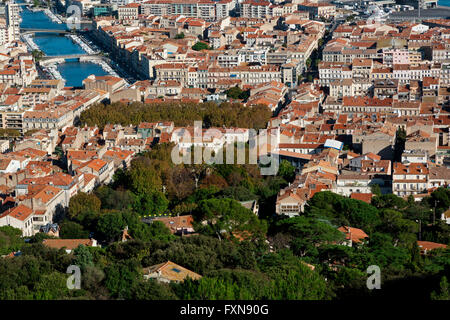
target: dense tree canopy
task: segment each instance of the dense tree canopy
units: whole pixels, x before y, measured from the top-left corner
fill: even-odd
[[[192,46],[192,49],[198,51],[205,50],[209,50],[210,48],[207,43],[203,42],[200,42],[200,41],[196,43]]]
[[[450,206],[450,192],[442,187],[420,202],[405,200],[394,195],[375,195],[370,204],[327,191],[316,193],[307,203],[304,214],[294,217],[274,215],[277,193],[295,178],[295,170],[288,162],[281,162],[278,176],[262,176],[257,165],[204,164],[200,165],[176,165],[170,161],[171,144],[161,144],[135,158],[127,170],[117,170],[111,184],[96,188],[92,194],[80,193],[71,198],[67,215],[59,222],[61,238],[95,238],[102,247],[79,246],[68,255],[65,250],[50,249],[41,243],[47,235],[39,234],[25,241],[20,231],[9,226],[0,228],[0,253],[10,257],[0,259],[0,299],[259,299],[350,299],[380,295],[414,297],[420,294],[427,299],[448,299],[448,276],[450,268],[450,249],[437,249],[421,255],[417,239],[450,244],[450,226],[439,220],[440,214]],[[169,260],[203,276],[200,280],[166,284],[144,279],[143,269]],[[164,223],[151,219],[157,215],[193,215],[196,234],[181,237],[173,234]],[[364,241],[347,247],[343,233],[337,229],[343,225],[362,229],[369,237]],[[382,273],[382,289],[376,292],[366,289],[367,269],[371,265],[379,266]],[[67,290],[67,267],[74,264],[81,266],[82,282],[80,290]],[[259,213],[255,214],[238,201],[258,200]],[[122,235],[126,230],[130,236],[122,243]],[[13,257],[10,253],[21,251]]]
[[[119,102],[108,105],[97,104],[82,112],[80,119],[81,123],[91,126],[96,125],[102,128],[109,123],[115,123],[125,125],[131,124],[136,125],[142,122],[174,121],[176,126],[182,126],[193,125],[193,121],[203,121],[203,127],[239,127],[260,129],[265,127],[272,114],[268,107],[262,105],[251,107],[245,107],[239,104],[224,103],[217,105],[214,103],[203,103],[199,104],[191,103],[175,103],[145,104],[136,102],[128,105]]]

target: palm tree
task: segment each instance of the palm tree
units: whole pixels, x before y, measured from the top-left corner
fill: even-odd
[[[32,51],[32,55],[36,62],[40,60],[41,60],[44,55],[45,54],[41,51],[36,49]]]

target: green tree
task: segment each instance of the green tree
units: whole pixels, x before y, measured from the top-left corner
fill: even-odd
[[[133,194],[131,191],[122,189],[114,190],[113,188],[104,185],[97,188],[94,192],[97,197],[101,200],[101,208],[105,209],[124,210],[131,209],[135,199]]]
[[[371,188],[371,193],[375,195],[376,196],[380,196],[382,195],[381,192],[380,186],[377,184],[373,184],[372,186],[371,184],[370,190]]]
[[[396,272],[404,270],[406,265],[410,263],[411,259],[410,253],[410,249],[403,247],[396,246],[393,237],[387,234],[376,232],[371,235],[368,247],[370,250],[371,255],[373,259],[373,263],[381,267],[379,268],[384,268],[385,272],[388,273],[392,271]]]
[[[343,234],[334,227],[327,223],[314,218],[302,216],[297,216],[292,218],[284,219],[276,223],[276,228],[277,232],[289,235],[291,238],[290,246],[293,252],[301,257],[308,256],[318,256],[318,247],[321,245],[339,241],[344,239]]]
[[[269,254],[263,257],[259,264],[260,270],[269,276],[275,282],[268,299],[279,300],[325,300],[330,299],[333,295],[332,289],[328,287],[324,278],[317,272],[312,270],[299,258],[295,256],[288,250],[280,251],[282,252]]]
[[[412,243],[416,242],[416,234],[418,231],[418,224],[415,222],[408,219],[404,219],[402,213],[391,209],[382,209],[381,212],[381,217],[382,221],[379,228],[377,228],[378,231],[382,231],[388,234],[392,237],[396,244],[400,243],[408,247],[412,245]]]
[[[0,137],[9,138],[11,138],[20,137],[21,135],[20,131],[15,129],[2,129],[4,128],[0,129]]]
[[[81,285],[82,289],[86,291],[89,297],[96,299],[107,297],[108,293],[106,289],[102,283],[105,277],[105,273],[100,269],[96,267],[88,265],[84,269],[82,274]]]
[[[82,112],[80,119],[81,123],[91,126],[97,125],[102,128],[109,123],[115,123],[123,125],[137,125],[143,121],[148,122],[174,121],[175,126],[183,126],[192,125],[195,120],[202,119],[205,127],[220,127],[224,126],[229,127],[244,127],[258,129],[265,128],[268,120],[272,117],[272,112],[266,105],[259,105],[249,108],[237,103],[224,102],[217,106],[217,104],[212,102],[208,102],[200,104],[192,103],[170,102],[146,104],[137,102],[128,105],[118,102],[109,105],[97,104]],[[171,148],[169,148],[169,160],[170,158],[170,152]],[[128,112],[123,112],[125,107]],[[153,150],[148,154],[154,154]]]
[[[403,128],[399,128],[396,133],[396,139],[394,147],[394,160],[400,162],[401,160],[401,156],[404,150],[405,146],[406,136],[406,132]]]
[[[441,278],[440,287],[440,292],[433,291],[431,294],[431,299],[434,300],[450,300],[450,291],[448,282],[446,277],[445,276]]]
[[[177,34],[176,33],[175,39],[184,39],[185,38],[185,34],[182,32]]]
[[[90,251],[87,247],[83,245],[79,245],[78,247],[74,249],[75,260],[74,263],[80,267],[82,271],[86,270],[86,267],[90,266],[94,266],[93,260],[93,256]]]
[[[162,181],[157,171],[152,168],[148,163],[149,163],[148,159],[139,158],[132,161],[131,168],[126,172],[128,182],[130,183],[130,190],[138,196],[151,193],[154,191],[160,191],[162,188]]]
[[[282,160],[279,166],[278,175],[285,179],[286,181],[291,182],[294,180],[295,176],[295,168],[291,163],[286,160]]]
[[[193,50],[197,51],[206,50],[210,50],[210,48],[207,43],[203,42],[199,42],[195,43],[192,47]]]
[[[31,237],[30,238],[30,243],[42,243],[44,239],[51,239],[56,237],[52,236],[46,234],[42,232],[39,232],[37,233]]]
[[[377,196],[373,197],[371,203],[374,206],[379,209],[385,208],[389,208],[393,209],[398,210],[404,209],[408,205],[406,201],[399,197],[393,194],[384,194],[386,195]]]
[[[71,221],[66,221],[68,220],[61,222],[60,229],[60,237],[63,239],[87,239],[89,236],[89,232],[85,230],[84,230],[83,226],[78,223]]]
[[[311,58],[307,58],[306,63],[305,63],[307,68],[309,69],[311,65],[312,61]]]
[[[116,263],[109,266],[105,269],[105,284],[110,293],[112,297],[116,298],[125,299],[130,299],[132,296],[132,288],[135,288],[136,284],[142,280],[142,274],[139,270],[139,265],[133,260],[129,260],[122,262]]]
[[[195,214],[196,220],[199,221],[206,221],[207,225],[199,224],[198,223],[197,228],[199,231],[209,235],[216,236],[221,239],[224,233],[233,234],[239,233],[253,239],[261,239],[265,234],[267,230],[267,226],[265,222],[258,219],[258,217],[250,210],[244,207],[238,202],[232,199],[208,199],[200,202]]]
[[[22,230],[9,226],[2,226],[0,229],[0,255],[5,255],[10,253],[13,251],[19,251],[24,244],[24,241],[21,239],[22,235]]]
[[[152,279],[147,280],[142,280],[141,282],[137,282],[131,289],[131,298],[134,300],[177,300],[178,298],[174,293],[171,288],[168,284],[158,282]]]
[[[126,223],[123,217],[121,212],[114,211],[112,212],[106,213],[101,216],[98,221],[97,227],[97,231],[99,232],[103,239],[110,241],[116,240],[122,232],[126,225]]]
[[[78,220],[81,216],[87,212],[93,212],[97,213],[100,212],[101,202],[94,194],[88,194],[81,192],[70,198],[69,206],[69,210],[68,214],[69,218]]]
[[[36,284],[34,290],[34,299],[39,300],[52,300],[63,299],[69,296],[69,290],[67,287],[67,276],[63,274],[57,272],[53,272],[49,274],[44,274]]]
[[[244,91],[238,86],[236,86],[231,88],[226,91],[227,97],[233,99],[240,99]]]
[[[32,55],[36,62],[40,61],[43,57],[45,55],[42,51],[38,50],[33,50],[32,53]]]
[[[155,240],[153,239],[155,239],[163,241],[169,241],[175,239],[175,237],[167,227],[160,221],[155,221],[148,227],[149,231],[149,239]]]
[[[209,300],[252,300],[267,299],[273,286],[273,281],[266,275],[260,272],[250,270],[232,269],[221,269],[210,273],[197,281],[190,279],[185,280],[183,283],[174,288],[178,295],[182,299]]]
[[[378,211],[375,207],[362,201],[347,198],[329,191],[317,192],[310,200],[309,200],[305,209],[306,215],[326,219],[337,225],[345,225],[363,229],[366,233],[371,231],[380,223],[380,219]]]
[[[154,214],[158,215],[166,212],[169,203],[167,199],[163,193],[159,191],[152,191],[154,192],[149,192],[142,194],[137,197],[133,206],[134,211],[142,215],[154,215]]]

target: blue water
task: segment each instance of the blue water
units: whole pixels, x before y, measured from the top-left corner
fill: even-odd
[[[33,12],[23,6],[21,14],[22,19],[21,26],[23,28],[31,28],[50,29],[65,30],[67,29],[66,24],[62,23],[60,24],[52,22],[44,12],[42,11]],[[15,2],[20,3],[20,0]]]
[[[438,3],[438,5],[445,6],[450,6],[450,0],[439,0]]]
[[[52,34],[44,33],[37,33],[35,37],[34,36],[34,41],[39,48],[44,51],[47,56],[64,55],[75,54],[82,54],[86,52],[80,47],[76,44],[69,38],[65,36],[56,36]]]
[[[63,78],[66,79],[65,86],[82,86],[82,80],[86,79],[89,75],[94,74],[98,76],[108,75],[99,65],[92,63],[84,63],[68,61],[63,64],[58,64],[58,70]]]
[[[81,54],[86,52],[81,47],[73,42],[69,38],[62,35],[47,33],[37,33],[34,38],[34,41],[39,48],[48,56],[75,54]],[[58,70],[66,81],[65,86],[82,86],[82,80],[93,74],[100,76],[108,74],[98,65],[93,63],[74,61],[69,61],[58,65]],[[22,18],[21,27],[26,28],[33,28],[48,29],[63,30],[67,29],[66,24],[53,23],[43,11],[33,12],[25,7],[23,7],[21,14]],[[22,0],[16,0],[17,3],[25,2]]]

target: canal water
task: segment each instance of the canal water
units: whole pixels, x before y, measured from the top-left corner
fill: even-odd
[[[62,35],[47,33],[37,33],[33,38],[36,45],[48,56],[76,54],[86,53],[80,46],[67,37]],[[99,65],[94,63],[74,61],[67,61],[58,65],[58,70],[63,78],[66,80],[65,86],[82,86],[82,80],[93,74],[100,76],[109,74]],[[59,24],[51,21],[49,17],[42,11],[33,12],[25,7],[22,7],[21,18],[22,16],[21,28],[35,28],[46,29],[65,30],[67,26],[63,23]],[[21,3],[24,1],[16,0],[17,3]]]

